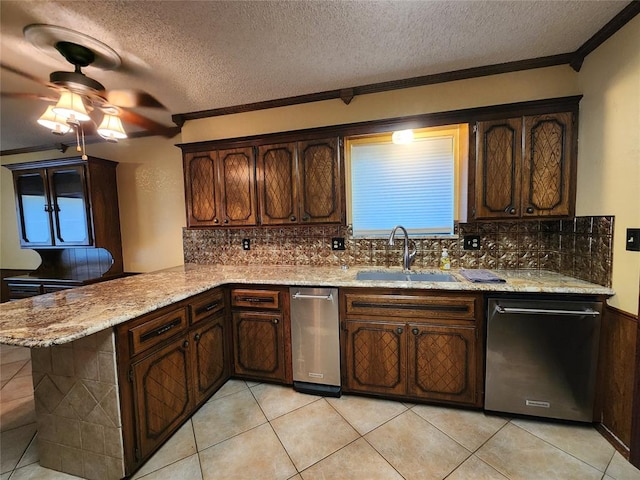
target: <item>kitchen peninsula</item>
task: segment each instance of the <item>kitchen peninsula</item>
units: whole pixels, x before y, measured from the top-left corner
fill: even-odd
[[[226,319],[224,287],[228,285],[263,289],[296,286],[327,286],[352,289],[362,288],[464,295],[492,293],[540,294],[603,297],[614,295],[611,289],[551,272],[522,270],[496,272],[506,283],[471,283],[454,270],[455,282],[356,281],[357,268],[293,266],[233,266],[188,264],[183,266],[21,300],[0,305],[0,343],[32,347],[33,374],[41,465],[74,474],[82,468],[85,475],[113,479],[129,476],[158,444],[148,443],[148,451],[137,451],[141,448],[129,431],[134,414],[122,399],[137,395],[130,383],[135,381],[134,361],[123,357],[123,350],[152,369],[151,349],[144,345],[145,340],[165,350],[177,342],[176,350],[187,350],[188,333],[200,334],[209,318]],[[136,414],[139,418],[145,414],[143,404]],[[155,325],[153,330],[144,330],[147,323]],[[139,320],[143,316],[152,319],[145,324]],[[83,443],[80,438],[95,439]],[[197,387],[187,387],[189,393]]]

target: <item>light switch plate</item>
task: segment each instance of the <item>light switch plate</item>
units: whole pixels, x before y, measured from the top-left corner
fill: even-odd
[[[640,251],[640,228],[628,228],[626,236],[626,250],[631,251]]]

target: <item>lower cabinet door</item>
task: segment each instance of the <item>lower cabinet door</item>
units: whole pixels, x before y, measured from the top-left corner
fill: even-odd
[[[408,324],[408,360],[409,364],[408,391],[409,395],[429,399],[448,401],[475,405],[476,397],[476,327],[454,326],[438,326],[419,324]]]
[[[190,332],[190,337],[193,343],[191,348],[194,380],[194,393],[195,403],[198,404],[205,400],[219,387],[226,381],[229,375],[225,353],[225,342],[224,313],[202,321],[203,326]]]
[[[406,328],[405,323],[346,321],[346,380],[348,390],[353,391],[404,395],[406,391]]]
[[[233,339],[235,374],[257,378],[285,381],[285,356],[283,316],[280,312],[243,312],[233,312]]]
[[[188,340],[185,336],[181,336],[173,342],[137,362],[132,365],[134,406],[135,411],[137,444],[138,451],[136,457],[143,458],[161,444],[190,413],[193,405],[190,391],[189,350]]]

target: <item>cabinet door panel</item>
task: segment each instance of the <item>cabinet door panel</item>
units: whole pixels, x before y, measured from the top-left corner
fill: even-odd
[[[258,186],[261,224],[265,225],[276,224],[289,224],[298,222],[298,195],[296,183],[296,166],[295,143],[267,145],[258,148],[258,160],[257,165],[259,177]]]
[[[312,223],[339,223],[342,217],[341,198],[341,165],[337,139],[329,139],[304,142],[298,142],[300,186],[300,197],[302,221]]]
[[[186,197],[188,226],[214,226],[220,224],[219,201],[217,197],[218,194],[216,186],[216,152],[203,152],[205,153],[187,154],[184,161],[185,177],[185,191]]]
[[[243,312],[234,312],[233,317],[233,334],[235,374],[269,379],[284,380],[285,376],[285,362],[284,333],[281,313]]]
[[[17,205],[18,224],[21,245],[26,247],[49,246],[53,245],[53,238],[51,208],[45,170],[27,170],[14,175]]]
[[[252,225],[256,224],[254,156],[252,147],[242,149],[224,150],[218,152],[218,157],[220,164],[220,184],[221,198],[223,199],[224,217],[223,223],[230,225]]]
[[[204,400],[228,379],[228,369],[225,360],[225,339],[224,315],[220,314],[208,319],[203,320],[204,326],[192,331],[190,336],[193,341],[193,369],[195,389],[194,393],[195,403],[198,404]]]
[[[69,166],[49,169],[49,178],[52,208],[53,212],[55,237],[55,244],[59,246],[84,245],[92,245],[92,238],[89,206],[87,200],[85,170],[83,166]]]
[[[478,122],[477,127],[476,166],[476,181],[475,218],[485,218],[518,217],[520,213],[520,186],[522,155],[522,122],[520,118],[483,122]]]
[[[525,156],[523,170],[523,216],[558,215],[567,215],[571,214],[569,201],[571,181],[570,177],[572,169],[571,161],[572,113],[559,113],[559,114],[525,117]]]
[[[410,374],[408,384],[409,394],[429,399],[435,399],[473,404],[475,402],[476,384],[475,374],[476,360],[475,344],[476,340],[474,327],[425,326],[424,324],[409,324],[408,356]]]
[[[350,391],[355,391],[394,394],[405,394],[406,388],[406,335],[404,323],[346,321],[347,332],[346,341],[346,376],[347,386]]]
[[[190,383],[190,372],[188,366],[188,353],[184,337],[180,337],[174,342],[132,365],[133,376],[137,439],[141,457],[144,457],[165,440],[190,413],[192,406],[192,401],[189,387]]]

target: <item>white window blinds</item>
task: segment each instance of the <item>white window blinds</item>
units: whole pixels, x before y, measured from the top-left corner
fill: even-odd
[[[352,143],[351,148],[351,218],[354,236],[361,237],[387,235],[395,225],[402,225],[412,234],[448,235],[453,233],[454,207],[454,136],[440,136],[420,139],[406,145],[397,145],[390,143],[366,144]]]

